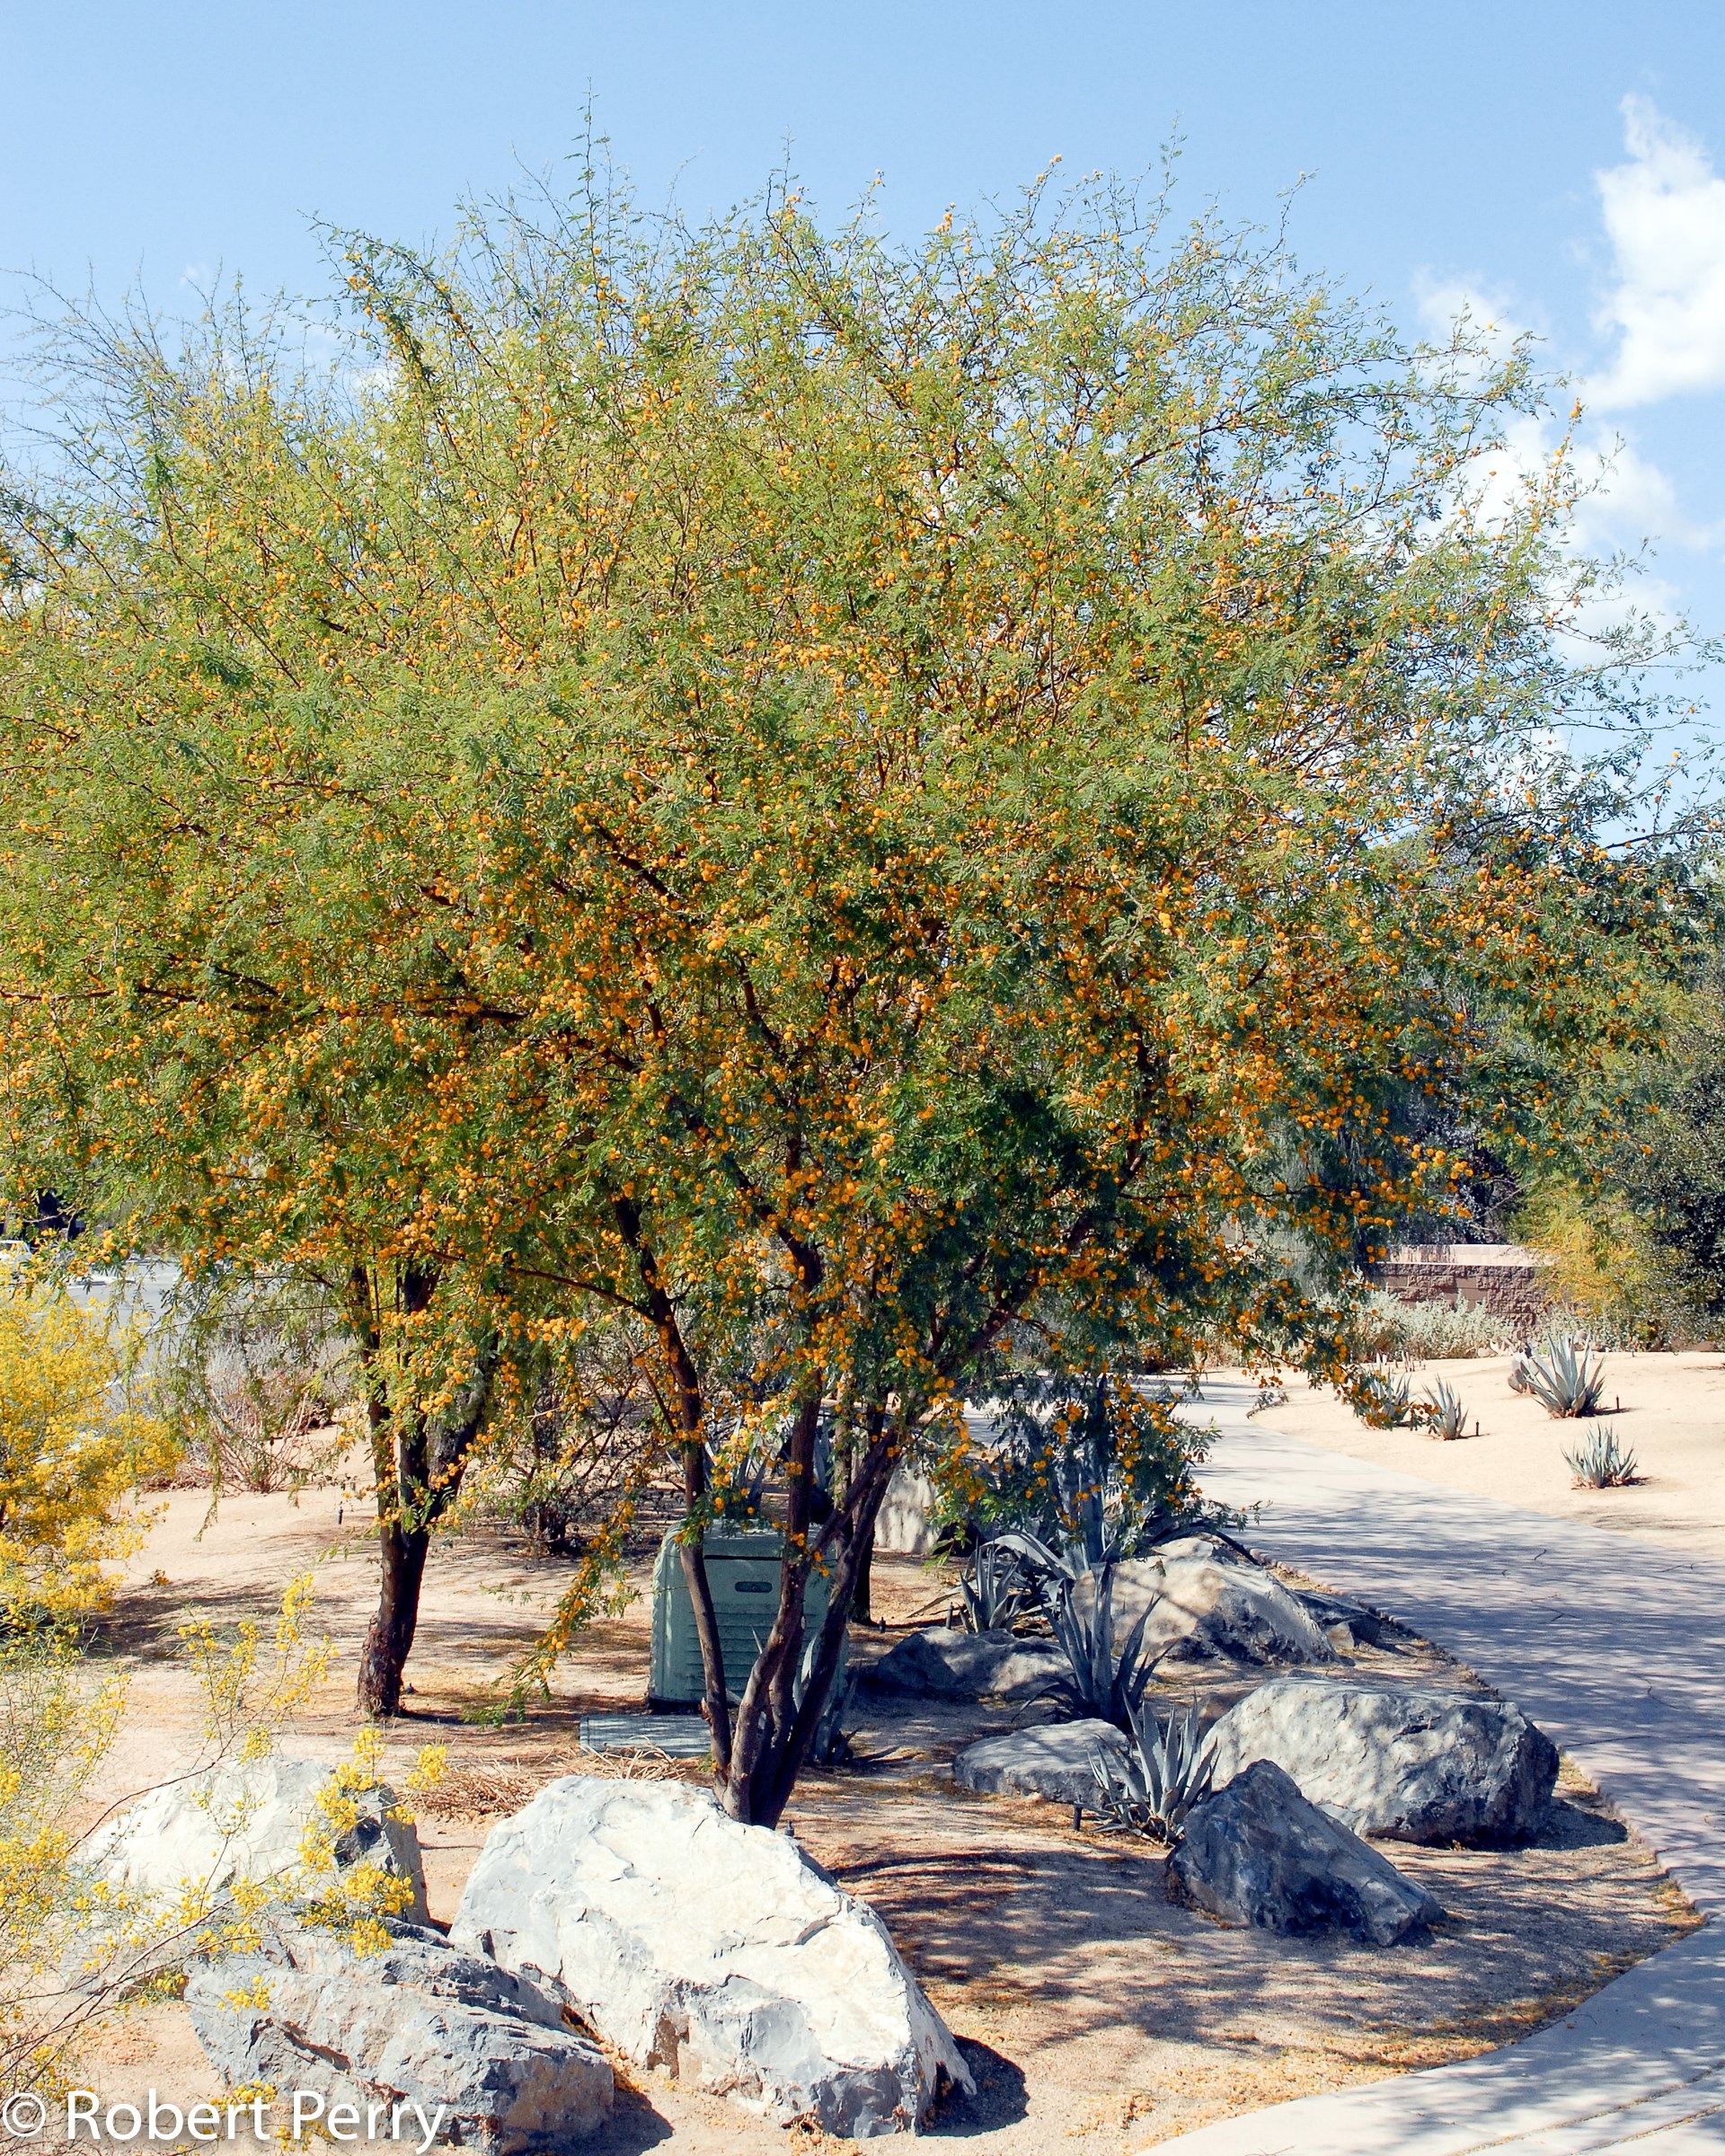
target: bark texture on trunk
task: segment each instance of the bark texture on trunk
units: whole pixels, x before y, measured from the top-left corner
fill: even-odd
[[[370,1621],[361,1650],[358,1683],[358,1704],[365,1714],[371,1719],[388,1719],[399,1714],[405,1665],[413,1643],[430,1530],[404,1530],[397,1520],[386,1519],[379,1523],[380,1585],[378,1607]]]
[[[467,1458],[489,1408],[500,1353],[495,1339],[480,1344],[473,1374],[444,1411],[429,1418],[404,1402],[392,1401],[381,1365],[382,1338],[369,1272],[357,1266],[349,1286],[365,1376],[378,1520],[379,1601],[362,1645],[357,1684],[358,1704],[369,1719],[388,1719],[400,1713],[405,1666],[413,1643],[431,1531],[458,1493]],[[402,1313],[417,1316],[429,1308],[436,1285],[435,1275],[411,1267],[403,1268],[396,1287]]]
[[[870,1442],[854,1471],[845,1499],[818,1533],[809,1534],[808,1523],[818,1401],[800,1411],[789,1458],[789,1515],[779,1603],[772,1630],[750,1675],[735,1718],[729,1771],[714,1774],[718,1793],[729,1814],[743,1823],[776,1826],[792,1793],[836,1674],[862,1567],[871,1546],[874,1524],[898,1449],[878,1411],[870,1417]],[[805,1621],[808,1577],[817,1562],[830,1575],[829,1602],[798,1695],[808,1643]],[[799,1460],[806,1463],[806,1475],[795,1471]]]

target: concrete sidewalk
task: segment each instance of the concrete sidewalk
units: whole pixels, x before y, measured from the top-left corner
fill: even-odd
[[[1242,1539],[1335,1589],[1378,1605],[1452,1652],[1535,1719],[1657,1850],[1690,1896],[1714,1922],[1611,1984],[1570,2017],[1521,2043],[1463,2064],[1275,2107],[1157,2144],[1199,2156],[1467,2156],[1486,2150],[1556,2156],[1632,2148],[1657,2156],[1725,2150],[1725,1567],[1633,1535],[1586,1527],[1480,1498],[1281,1436],[1245,1419],[1253,1390],[1220,1381],[1185,1413],[1223,1433],[1203,1478],[1206,1492],[1234,1506],[1265,1508]]]

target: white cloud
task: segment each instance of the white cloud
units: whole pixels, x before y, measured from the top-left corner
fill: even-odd
[[[1583,552],[1599,554],[1638,550],[1644,540],[1698,550],[1717,543],[1720,531],[1696,523],[1681,508],[1675,486],[1661,468],[1642,455],[1620,428],[1591,424],[1585,419],[1568,446],[1571,466],[1586,490],[1576,507],[1570,536]],[[1514,299],[1464,278],[1439,280],[1424,275],[1415,279],[1414,295],[1422,329],[1435,345],[1446,346],[1455,327],[1463,323],[1491,360],[1501,359],[1531,328]],[[1565,432],[1555,414],[1511,415],[1501,446],[1482,459],[1476,471],[1478,499],[1487,514],[1506,513],[1526,487],[1547,471]],[[1645,578],[1638,586],[1644,597],[1651,589]]]
[[[1716,174],[1703,144],[1662,115],[1649,99],[1632,94],[1623,100],[1628,162],[1596,174],[1606,234],[1612,247],[1614,283],[1596,318],[1598,327],[1621,340],[1607,372],[1588,385],[1588,401],[1601,409],[1644,404],[1674,394],[1725,385],[1725,179]]]

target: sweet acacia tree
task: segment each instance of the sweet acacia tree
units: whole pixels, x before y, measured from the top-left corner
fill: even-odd
[[[681,1462],[716,1784],[737,1817],[779,1817],[836,1666],[847,1606],[894,1462],[956,1429],[955,1404],[1012,1356],[1055,1366],[1130,1340],[1173,1356],[1199,1333],[1316,1351],[1314,1273],[1440,1189],[1450,1164],[1394,1111],[1410,1088],[1455,1094],[1489,1044],[1498,1117],[1512,1122],[1552,1065],[1634,1030],[1659,878],[1594,835],[1614,788],[1549,746],[1554,721],[1608,713],[1632,631],[1593,667],[1562,640],[1592,582],[1562,545],[1570,484],[1560,460],[1502,499],[1482,460],[1535,393],[1522,359],[1406,350],[1267,246],[1206,225],[1172,238],[1108,186],[896,248],[863,221],[827,238],[794,198],[699,232],[649,226],[593,182],[571,203],[490,211],[438,262],[341,239],[358,363],[315,381],[234,308],[172,351],[137,324],[66,332],[68,431],[54,486],[17,490],[4,617],[5,1059],[17,1179],[206,1265],[299,1267],[351,1285],[377,1436],[385,1581],[369,1704],[393,1707],[418,1583],[389,1538],[421,1533],[461,1470],[483,1384],[514,1350],[619,1325],[640,1343],[656,1414],[641,1446]],[[701,1550],[737,1453],[770,1431],[786,1470],[781,1598],[754,1667],[725,1668]],[[830,1517],[816,1524],[813,1469],[824,1417],[847,1464]],[[832,1576],[828,1615],[809,1638],[804,1596],[813,1566]]]

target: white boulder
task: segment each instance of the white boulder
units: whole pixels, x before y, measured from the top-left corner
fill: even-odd
[[[461,1897],[450,1939],[552,1985],[586,2023],[623,2054],[782,2123],[810,2118],[829,2133],[864,2137],[917,2126],[946,2081],[969,2090],[972,2081],[954,2042],[898,1956],[880,1919],[845,1892],[786,1835],[731,1821],[711,1794],[679,1783],[567,1777],[553,1782],[490,1834]]]
[[[160,1786],[101,1828],[81,1854],[81,1866],[102,1885],[136,1903],[176,1900],[188,1894],[208,1905],[237,1882],[316,1887],[316,1879],[300,1880],[305,1830],[319,1820],[319,1798],[335,1781],[335,1769],[322,1763],[271,1755],[259,1761],[234,1763]],[[334,1852],[338,1871],[370,1864],[407,1882],[412,1898],[401,1913],[415,1922],[427,1919],[423,1868],[417,1833],[411,1822],[396,1818],[397,1800],[386,1788],[376,1788],[356,1796],[356,1823],[337,1838]]]
[[[1358,1833],[1422,1843],[1510,1846],[1536,1835],[1549,1810],[1560,1761],[1552,1742],[1513,1705],[1455,1692],[1294,1676],[1268,1681],[1231,1708],[1215,1726],[1216,1780],[1219,1786],[1254,1761],[1271,1760],[1292,1778],[1304,1795]]]
[[[259,1953],[232,1956],[192,1968],[185,1993],[193,2028],[209,2061],[230,2089],[271,2084],[284,2099],[296,2094],[302,2123],[332,2138],[406,2149],[453,2142],[496,2156],[550,2156],[602,2125],[614,2107],[614,2072],[595,2044],[563,2025],[561,2002],[540,1984],[449,1944],[430,1930],[391,1921],[387,1945],[362,1954],[333,1934],[291,1925],[273,1931]]]

